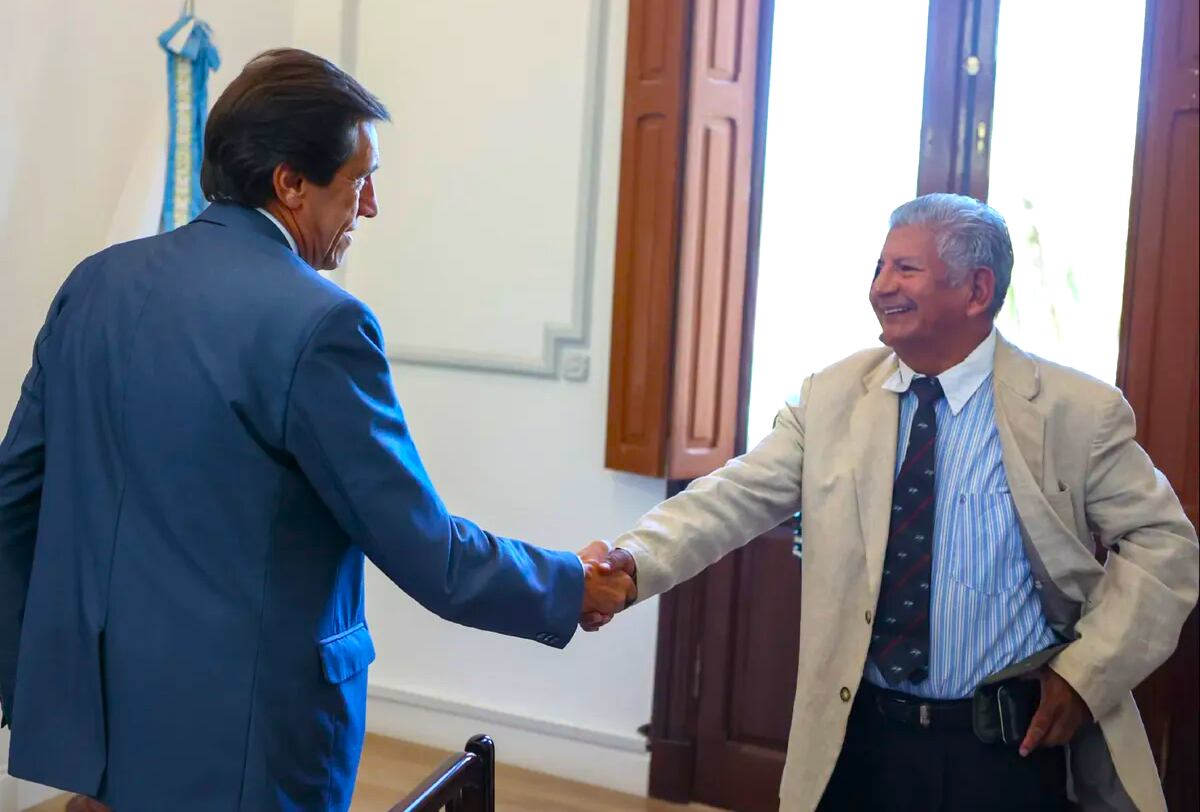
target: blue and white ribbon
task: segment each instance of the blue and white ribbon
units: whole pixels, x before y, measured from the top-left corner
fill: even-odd
[[[207,117],[207,82],[209,73],[220,66],[219,54],[212,42],[212,29],[192,13],[192,3],[187,3],[181,17],[157,39],[167,53],[168,107],[169,129],[165,186],[160,227],[162,233],[192,220],[205,205],[200,185],[200,172],[205,122]]]

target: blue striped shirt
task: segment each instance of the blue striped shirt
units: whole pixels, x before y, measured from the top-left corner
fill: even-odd
[[[995,331],[962,363],[938,376],[947,396],[937,402],[936,487],[930,616],[931,652],[928,678],[920,683],[903,682],[893,688],[922,698],[953,699],[968,697],[985,677],[1057,641],[1045,618],[1023,545],[1005,471],[996,424],[993,385]],[[884,387],[901,392],[896,471],[901,468],[917,403],[915,394],[906,391],[914,372],[904,364]],[[864,677],[875,686],[890,687],[869,658]]]

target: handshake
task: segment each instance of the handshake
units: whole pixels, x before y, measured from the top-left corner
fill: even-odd
[[[631,605],[637,600],[636,563],[630,552],[620,548],[614,548],[606,541],[598,540],[592,542],[577,553],[583,563],[585,572],[584,594],[579,624],[582,629],[589,632],[597,630],[610,621],[614,615]]]

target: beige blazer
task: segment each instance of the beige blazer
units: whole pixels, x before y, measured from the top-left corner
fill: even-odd
[[[1050,665],[1078,691],[1099,723],[1083,727],[1070,746],[1072,789],[1084,810],[1164,810],[1165,804],[1148,741],[1130,690],[1170,656],[1198,593],[1198,539],[1169,484],[1135,440],[1134,414],[1117,389],[1072,370],[1029,356],[1000,338],[996,348],[994,383],[996,416],[1006,473],[1039,594],[1050,625],[1071,642]],[[898,397],[881,386],[897,367],[895,355],[882,347],[854,355],[805,380],[799,404],[782,410],[771,433],[756,447],[647,513],[634,528],[614,541],[637,559],[640,599],[667,591],[803,508],[804,565],[797,688],[780,800],[784,812],[815,809],[840,753],[852,697],[864,670],[886,547],[897,439]],[[1096,560],[1093,534],[1110,551],[1104,566]]]

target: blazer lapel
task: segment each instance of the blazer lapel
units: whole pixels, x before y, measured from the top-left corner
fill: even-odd
[[[1006,423],[1009,431],[1001,430],[1002,446],[1006,441],[1014,446],[1039,491],[1043,488],[1045,418],[1032,402],[1040,390],[1040,377],[1036,362],[998,335],[995,358],[994,389],[998,423]],[[1006,455],[1005,464],[1009,468],[1009,460]]]
[[[889,355],[887,359],[863,378],[864,393],[855,405],[851,418],[853,467],[861,532],[864,544],[870,595],[878,595],[890,524],[892,490],[894,478],[899,411],[897,394],[882,388],[885,380],[897,367],[895,355]]]
[[[1053,493],[1059,490],[1058,482],[1045,482],[1045,418],[1033,403],[1041,388],[1037,362],[1000,337],[997,345],[995,375],[996,415],[1005,471],[1031,563],[1037,572],[1040,567],[1062,593],[1076,603],[1083,600],[1080,585],[1087,575],[1079,569],[1078,556],[1072,556],[1073,545],[1062,541],[1076,539],[1074,529],[1065,525],[1046,497],[1047,485]],[[1051,620],[1062,620],[1066,613],[1051,610],[1043,593],[1043,603]]]

